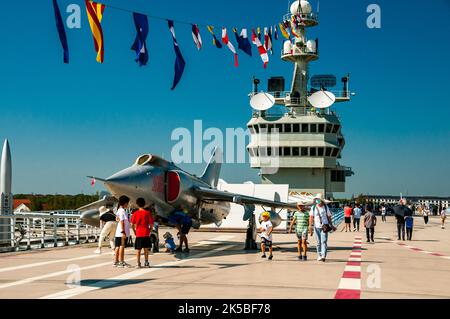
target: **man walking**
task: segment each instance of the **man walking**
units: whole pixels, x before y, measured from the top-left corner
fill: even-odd
[[[446,215],[447,210],[446,207],[443,207],[440,213],[441,221],[441,229],[445,229],[445,225]]]
[[[386,215],[387,211],[385,205],[382,205],[381,209],[382,221],[384,224],[386,221]]]
[[[353,221],[354,231],[360,232],[360,221],[362,213],[361,205],[358,202],[353,210]]]
[[[377,221],[377,219],[371,208],[367,208],[366,213],[364,216],[364,225],[366,229],[367,242],[370,243],[371,241],[374,242],[374,236],[375,228]]]
[[[332,225],[331,213],[328,207],[324,201],[323,194],[318,194],[314,199],[314,204],[311,209],[310,214],[309,228],[311,237],[314,230],[315,234],[317,243],[317,260],[320,261],[325,262],[327,255],[327,250],[328,232],[332,230],[334,231],[337,229]]]
[[[398,205],[394,207],[394,211],[396,218],[397,224],[398,240],[405,240],[405,215],[406,215],[410,214],[407,207],[406,206],[406,200],[402,198],[399,202],[399,205]]]
[[[151,230],[153,229],[154,221],[153,217],[150,211],[144,209],[146,204],[144,198],[138,198],[136,202],[139,209],[132,214],[131,222],[133,229],[136,235],[135,248],[136,252],[137,262],[136,268],[142,268],[141,263],[141,256],[142,248],[144,251],[144,256],[145,260],[144,267],[149,268],[150,267],[149,260],[149,251],[152,245],[151,238],[150,239]]]

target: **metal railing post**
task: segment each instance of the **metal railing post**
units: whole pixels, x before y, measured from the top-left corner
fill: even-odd
[[[68,219],[66,216],[65,221],[65,246],[68,246],[69,244],[69,228]]]
[[[80,242],[80,219],[77,219],[76,222],[76,244],[79,244]]]
[[[27,245],[26,249],[28,250],[31,249],[31,235],[30,222],[30,218],[26,218],[26,222],[27,236]]]
[[[10,218],[10,243],[12,248],[15,248],[15,218]]]
[[[57,247],[57,223],[58,219],[57,218],[53,218],[53,235],[54,247]]]
[[[41,248],[45,248],[45,218],[41,218]]]

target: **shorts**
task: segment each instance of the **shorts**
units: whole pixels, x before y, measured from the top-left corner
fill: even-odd
[[[267,247],[271,247],[272,245],[272,241],[267,240],[266,238],[262,237],[261,239],[261,243],[266,245]]]
[[[296,233],[298,240],[307,240],[308,238],[308,230],[304,230],[300,232],[298,231],[296,231]]]
[[[135,244],[135,250],[146,249],[150,249],[152,246],[151,238],[149,237],[136,237]]]
[[[347,224],[351,224],[351,217],[345,217],[345,223]]]
[[[129,240],[129,237],[125,238],[123,242],[125,244],[122,244],[122,237],[115,237],[115,247],[119,247],[124,246],[122,247],[127,247],[127,244]]]
[[[181,227],[181,233],[185,235],[187,235],[189,232],[192,226],[192,224],[190,223],[188,224],[182,224]]]

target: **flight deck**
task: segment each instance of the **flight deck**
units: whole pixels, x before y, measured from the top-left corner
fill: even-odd
[[[343,232],[341,224],[337,232],[330,234],[328,260],[324,263],[316,261],[315,240],[310,237],[309,260],[305,262],[297,259],[295,234],[274,234],[274,260],[261,259],[259,251],[244,251],[245,234],[221,232],[192,232],[189,236],[191,247],[190,255],[182,253],[174,255],[162,252],[150,255],[151,268],[141,269],[128,268],[120,269],[112,267],[112,255],[105,247],[102,255],[93,254],[96,247],[95,243],[1,254],[0,262],[0,298],[87,299],[148,298],[191,299],[198,298],[213,299],[260,298],[293,299],[337,298],[341,299],[406,298],[450,298],[450,278],[448,274],[450,263],[450,230],[440,228],[440,219],[432,217],[426,228],[418,219],[412,241],[397,241],[395,219],[390,216],[386,223],[379,223],[376,229],[375,243],[366,244],[364,232]],[[134,248],[126,248],[126,261],[132,265],[136,265]]]

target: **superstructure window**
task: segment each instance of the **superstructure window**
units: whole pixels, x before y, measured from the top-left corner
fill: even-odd
[[[338,148],[334,148],[332,152],[332,157],[337,157],[339,150]]]
[[[317,149],[317,153],[319,157],[323,157],[324,155],[324,148],[322,147],[320,147]]]
[[[326,133],[332,133],[333,125],[331,124],[326,124]]]
[[[269,133],[273,132],[274,126],[273,124],[269,124],[268,127],[268,131]]]
[[[276,124],[276,128],[278,131],[278,133],[283,133],[283,125],[281,124]]]
[[[292,128],[291,124],[284,124],[284,132],[286,133],[290,133],[292,132]]]
[[[302,132],[304,133],[308,133],[309,131],[309,125],[307,124],[302,124]]]
[[[310,124],[310,132],[313,133],[317,133],[317,124]]]
[[[308,156],[308,148],[306,147],[302,147],[301,150],[301,156],[305,156],[304,157]]]
[[[345,172],[342,170],[332,170],[331,173],[331,182],[345,182]]]
[[[291,156],[291,148],[289,147],[284,147],[284,156]]]
[[[259,132],[259,127],[260,126],[256,125],[254,127],[255,132],[258,134]]]
[[[311,149],[310,147],[310,156],[313,157],[317,156],[316,148],[312,147]]]
[[[319,124],[318,127],[318,132],[320,133],[324,133],[325,131],[325,124]]]
[[[300,131],[300,124],[293,124],[293,132],[295,133],[299,133]]]
[[[331,157],[332,153],[332,148],[331,147],[327,147],[326,149],[326,153],[325,156],[327,157]]]
[[[299,156],[300,151],[298,147],[293,147],[292,150],[292,155],[295,156]]]
[[[332,133],[333,132],[334,133],[338,133],[339,129],[340,129],[340,125],[334,125]]]

